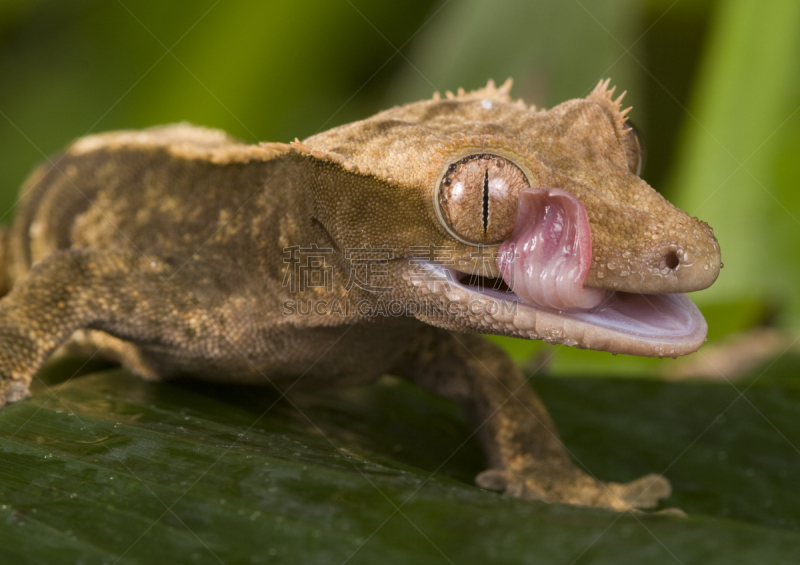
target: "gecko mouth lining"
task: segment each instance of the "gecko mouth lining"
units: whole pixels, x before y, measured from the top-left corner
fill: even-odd
[[[489,288],[501,292],[507,293],[516,297],[511,289],[502,278],[497,278],[480,275],[473,275],[461,272],[460,275],[456,275],[458,282],[466,286],[481,288]],[[459,273],[458,271],[452,271],[455,273]]]
[[[600,305],[592,308],[566,311],[558,310],[524,300],[509,287],[503,279],[469,274],[439,263],[425,262],[422,266],[426,271],[426,285],[432,294],[467,305],[476,302],[486,304],[494,301],[497,311],[507,313],[494,316],[500,326],[486,329],[491,332],[501,326],[507,330],[494,333],[511,333],[524,337],[613,352],[650,356],[677,356],[695,351],[705,340],[707,328],[704,318],[692,301],[684,294],[641,294],[622,292],[610,292]]]

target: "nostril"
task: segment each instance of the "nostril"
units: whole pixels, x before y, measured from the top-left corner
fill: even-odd
[[[674,270],[679,266],[680,260],[676,252],[674,251],[669,251],[664,257],[666,265],[669,269]]]

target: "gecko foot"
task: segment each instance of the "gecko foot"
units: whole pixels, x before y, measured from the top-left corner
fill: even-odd
[[[12,380],[4,384],[0,378],[0,407],[29,397],[30,395],[29,386],[24,382],[17,380]]]
[[[504,469],[489,469],[476,476],[476,484],[483,488],[502,492],[512,497],[614,509],[620,511],[655,507],[661,499],[668,497],[671,492],[670,482],[662,476],[655,474],[650,474],[627,483],[605,483],[592,478],[570,465],[546,465],[527,462],[520,465],[514,465]]]

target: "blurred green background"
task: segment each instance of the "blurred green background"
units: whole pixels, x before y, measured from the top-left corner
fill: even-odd
[[[734,333],[766,327],[781,333],[759,362],[752,403],[735,385],[673,385],[640,381],[546,379],[538,383],[570,448],[603,476],[620,480],[667,467],[677,493],[670,503],[702,516],[685,523],[650,518],[644,531],[633,516],[613,523],[604,512],[551,508],[501,499],[465,486],[483,463],[454,409],[394,383],[312,402],[311,412],[369,482],[340,469],[339,454],[295,414],[277,412],[267,427],[248,424],[260,413],[236,387],[175,389],[118,376],[65,384],[3,410],[0,425],[4,463],[0,465],[0,552],[16,547],[15,563],[82,559],[86,562],[154,562],[162,549],[175,561],[222,562],[244,550],[233,562],[269,562],[275,555],[294,556],[295,562],[339,562],[361,550],[351,562],[454,562],[484,562],[505,555],[508,562],[624,562],[616,548],[627,547],[629,562],[751,562],[759,540],[760,562],[775,562],[798,550],[796,483],[800,438],[793,432],[798,413],[797,366],[781,354],[795,350],[800,321],[800,7],[796,0],[407,0],[401,3],[372,0],[0,0],[0,222],[11,222],[18,187],[37,162],[87,133],[181,121],[221,128],[246,141],[287,141],[365,117],[390,106],[513,76],[513,95],[545,108],[588,93],[604,77],[623,90],[648,153],[643,178],[683,210],[710,223],[719,239],[725,266],[715,286],[692,296],[708,318],[711,341],[722,343]],[[520,362],[533,366],[548,357],[552,375],[668,377],[682,360],[649,360],[499,339]],[[224,456],[230,467],[203,480],[219,481],[196,496],[178,475],[203,477]],[[397,511],[391,528],[372,537],[376,524],[420,490],[405,522]],[[102,528],[71,525],[79,518],[95,525],[99,514],[114,523],[110,542]],[[270,551],[247,552],[248,535],[264,535]],[[435,442],[468,455],[442,464]],[[346,528],[337,532],[317,526],[344,511]],[[282,479],[255,473],[251,459],[285,473]],[[466,482],[419,481],[433,470]],[[231,464],[226,445],[250,437]],[[176,513],[145,504],[152,496],[176,506]],[[81,432],[102,443],[112,437],[110,447],[81,445]],[[302,465],[284,455],[293,449],[307,454]],[[616,412],[620,406],[639,411],[628,420]],[[173,435],[190,436],[180,448],[170,443]],[[398,422],[414,420],[415,429],[400,429]],[[722,417],[737,400],[744,408]],[[460,536],[442,526],[456,523]],[[114,474],[128,481],[117,489]]]

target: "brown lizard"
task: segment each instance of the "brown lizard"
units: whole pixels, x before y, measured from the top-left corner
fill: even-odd
[[[319,387],[370,382],[384,374],[403,376],[466,407],[491,467],[476,478],[478,485],[520,497],[623,509],[653,506],[671,490],[665,478],[652,474],[627,484],[603,483],[579,470],[571,461],[545,409],[503,350],[476,334],[490,333],[634,355],[679,356],[698,349],[706,337],[706,321],[684,293],[705,288],[716,279],[720,266],[719,247],[710,227],[674,207],[639,177],[640,145],[605,80],[585,99],[571,100],[545,112],[510,99],[510,80],[498,89],[491,80],[485,89],[400,106],[294,143],[243,144],[216,130],[178,125],[84,137],[35,171],[23,187],[17,215],[4,247],[10,291],[0,302],[0,405],[27,397],[33,373],[63,344],[109,356],[148,380],[187,374],[216,381],[270,384],[284,391],[298,384]]]

